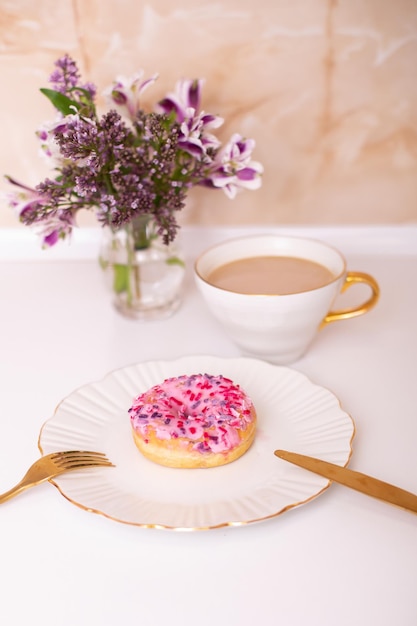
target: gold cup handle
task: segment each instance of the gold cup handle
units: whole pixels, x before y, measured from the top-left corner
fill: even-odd
[[[323,320],[321,327],[329,323],[340,320],[361,315],[365,313],[375,306],[379,298],[380,291],[379,286],[375,279],[370,275],[366,273],[349,271],[346,276],[341,292],[345,292],[350,287],[358,283],[364,283],[370,286],[372,292],[370,298],[363,303],[357,306],[336,311],[330,311]]]

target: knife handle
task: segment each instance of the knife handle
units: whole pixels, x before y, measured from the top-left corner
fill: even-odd
[[[411,511],[417,514],[417,495],[407,491],[401,488],[368,475],[326,461],[300,454],[283,450],[275,450],[274,454],[278,457],[311,471],[333,481],[365,494],[379,499]]]

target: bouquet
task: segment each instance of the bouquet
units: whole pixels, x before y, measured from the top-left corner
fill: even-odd
[[[51,88],[40,89],[57,111],[56,120],[44,124],[37,132],[42,151],[52,164],[54,174],[31,188],[8,176],[8,181],[20,189],[11,196],[10,204],[18,212],[21,223],[38,228],[44,246],[51,246],[71,233],[80,209],[94,210],[98,222],[114,230],[122,228],[146,216],[153,221],[156,232],[167,245],[174,240],[178,229],[177,212],[183,208],[189,190],[194,186],[202,186],[215,190],[222,190],[232,199],[241,189],[257,189],[261,186],[262,165],[251,158],[255,142],[235,133],[223,146],[213,132],[223,124],[223,118],[204,112],[200,107],[203,81],[183,79],[178,82],[174,91],[157,103],[153,111],[145,111],[141,105],[141,95],[157,79],[156,75],[145,80],[142,70],[130,78],[119,78],[103,93],[110,105],[108,111],[99,115],[96,104],[96,87],[90,83],[82,83],[76,61],[66,55],[56,61],[54,70],[50,78]]]

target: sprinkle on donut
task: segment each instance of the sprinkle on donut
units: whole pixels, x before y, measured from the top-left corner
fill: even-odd
[[[136,397],[129,411],[132,428],[145,444],[152,438],[169,443],[177,440],[194,452],[204,455],[227,453],[241,444],[247,430],[252,430],[256,417],[252,401],[249,397],[237,384],[222,375],[211,375],[206,373],[181,376],[167,379]]]

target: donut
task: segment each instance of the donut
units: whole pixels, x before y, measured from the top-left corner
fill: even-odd
[[[247,451],[254,439],[257,419],[255,408],[251,399],[237,384],[222,375],[205,374],[182,375],[168,378],[136,397],[129,411],[133,437],[136,446],[145,457],[161,465],[180,468],[207,468],[227,464],[237,459]]]

